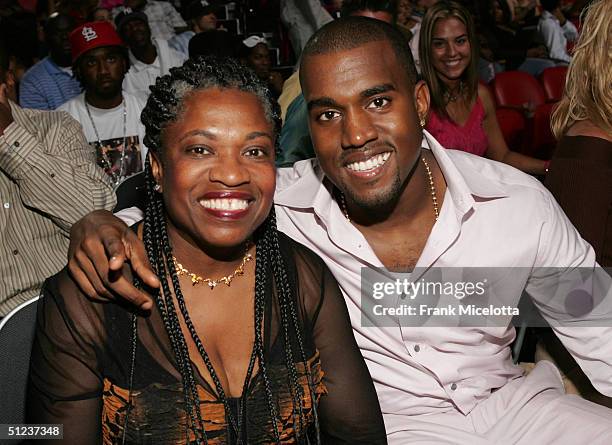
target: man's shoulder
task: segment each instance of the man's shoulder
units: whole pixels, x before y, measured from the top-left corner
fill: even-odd
[[[33,134],[38,134],[44,136],[48,134],[52,131],[62,130],[76,125],[81,126],[66,110],[60,110],[60,109],[48,111],[18,107],[13,114],[16,123],[27,129]]]
[[[277,169],[277,180],[276,189],[277,193],[282,191],[302,181],[308,181],[317,180],[319,168],[316,158],[304,160],[296,162],[291,166],[285,167],[281,167]]]
[[[72,115],[78,114],[79,110],[84,110],[83,99],[84,92],[66,101],[55,110],[58,111],[64,111]]]
[[[498,190],[509,198],[526,199],[530,197],[535,200],[548,199],[548,192],[541,182],[534,177],[521,171],[516,168],[501,162],[495,161],[479,156],[457,150],[447,150],[446,153],[463,176],[466,182],[472,189],[481,190],[493,189]]]
[[[25,72],[21,81],[22,85],[29,82],[34,82],[39,79],[43,76],[49,76],[49,73],[47,69],[48,63],[48,58],[44,58],[36,63],[32,66]]]

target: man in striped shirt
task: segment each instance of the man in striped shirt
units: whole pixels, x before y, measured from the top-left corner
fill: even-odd
[[[8,55],[0,42],[0,319],[21,303],[37,295],[45,279],[59,271],[66,263],[69,230],[74,222],[94,209],[112,209],[115,204],[115,195],[106,174],[95,163],[95,154],[85,140],[80,125],[65,112],[46,112],[24,109],[15,104],[15,84],[13,76],[8,70]]]

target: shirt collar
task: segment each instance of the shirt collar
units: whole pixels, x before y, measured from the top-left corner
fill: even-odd
[[[157,52],[157,56],[152,64],[147,64],[137,59],[133,54],[131,50],[128,51],[130,62],[130,67],[133,67],[135,71],[139,72],[148,68],[153,68],[160,69],[160,49],[155,39],[152,39],[153,43],[156,48]]]
[[[548,11],[544,10],[541,14],[541,17],[543,20],[556,19],[556,18],[553,14]]]
[[[45,68],[49,74],[53,75],[57,75],[70,76],[67,72],[61,69],[50,57],[51,56],[47,56],[44,60],[45,66]]]

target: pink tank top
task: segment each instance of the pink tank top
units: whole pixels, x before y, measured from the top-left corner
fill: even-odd
[[[455,149],[482,156],[486,153],[488,146],[488,140],[483,125],[485,114],[484,108],[479,97],[477,99],[465,124],[461,126],[449,119],[441,117],[433,109],[430,113],[428,122],[425,129],[432,134],[441,145],[448,149]]]

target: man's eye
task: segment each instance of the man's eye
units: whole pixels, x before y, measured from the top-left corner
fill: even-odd
[[[382,108],[389,104],[390,100],[388,98],[384,97],[378,97],[371,101],[367,108]]]
[[[339,115],[340,114],[336,111],[325,111],[320,115],[318,119],[321,121],[329,121],[338,117]]]
[[[252,147],[254,148],[250,148],[245,151],[244,155],[250,157],[262,157],[266,156],[267,152],[263,149],[258,147]]]

